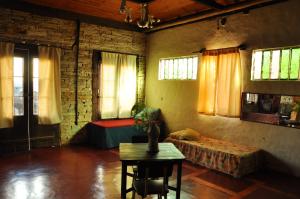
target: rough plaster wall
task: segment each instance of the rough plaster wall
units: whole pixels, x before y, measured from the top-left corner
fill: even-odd
[[[199,22],[156,32],[151,34],[147,38],[147,52],[146,103],[151,106],[161,108],[170,132],[189,127],[199,130],[203,134],[213,137],[236,142],[237,143],[259,147],[266,152],[266,165],[269,167],[291,173],[300,176],[300,130],[285,127],[281,127],[264,124],[242,121],[238,119],[213,116],[206,116],[197,113],[198,81],[176,81],[172,80],[158,81],[158,68],[159,58],[187,55],[204,47],[208,49],[213,49],[237,46],[243,43],[247,43],[248,49],[242,52],[243,82],[243,90],[253,92],[280,93],[300,95],[300,82],[250,82],[251,53],[252,49],[299,45],[300,43],[300,20],[299,22],[300,14],[299,10],[300,5],[300,1],[296,0],[291,0],[288,2],[282,3],[268,7],[250,11],[249,15],[237,14],[228,17],[226,27],[217,30],[217,19]]]
[[[71,50],[64,50],[61,59],[61,78],[62,100],[63,120],[61,124],[61,139],[63,144],[67,143],[71,141],[75,142],[82,141],[85,132],[83,127],[91,120],[92,110],[92,54],[93,50],[103,50],[136,54],[141,55],[139,60],[140,66],[138,76],[139,91],[138,95],[139,99],[143,99],[144,95],[144,76],[146,39],[144,34],[135,32],[122,30],[83,23],[81,24],[80,39],[79,62],[78,95],[78,110],[79,116],[78,121],[78,125],[75,125],[75,53],[71,49],[72,44],[74,43],[76,30],[76,25],[74,21],[65,20],[40,16],[24,12],[0,8],[0,38],[14,40],[26,40],[52,44],[62,46]]]

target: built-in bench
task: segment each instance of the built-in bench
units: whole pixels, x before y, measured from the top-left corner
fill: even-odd
[[[186,159],[196,164],[225,173],[231,175],[235,177],[241,177],[245,175],[253,172],[259,169],[261,161],[260,150],[254,147],[250,147],[242,145],[235,144],[227,141],[210,138],[204,136],[200,136],[199,140],[195,141],[180,140],[169,137],[164,141],[174,143],[177,148],[186,156]]]
[[[87,127],[89,144],[98,148],[104,149],[115,148],[113,147],[118,147],[120,143],[125,142],[123,143],[128,143],[132,142],[132,137],[135,136],[140,136],[144,135],[144,134],[141,129],[140,129],[135,126],[135,122],[134,119],[120,119],[116,120],[104,120],[96,121],[89,123]]]

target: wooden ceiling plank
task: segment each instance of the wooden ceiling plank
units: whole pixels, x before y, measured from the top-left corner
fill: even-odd
[[[28,12],[42,16],[52,17],[57,18],[69,20],[75,20],[73,21],[79,20],[84,23],[88,23],[97,25],[101,25],[109,27],[116,28],[133,31],[139,32],[143,31],[135,26],[136,25],[124,23],[112,20],[99,17],[91,16],[92,15],[81,14],[70,11],[38,5],[20,1],[21,2],[9,1],[0,1],[0,7],[16,10],[27,12]]]
[[[225,8],[226,7],[214,1],[210,0],[193,0],[201,4],[208,6],[208,7],[221,10]]]
[[[154,32],[182,25],[192,23],[199,21],[205,20],[210,18],[232,14],[239,12],[241,12],[248,9],[254,9],[279,3],[289,1],[287,0],[251,0],[253,1],[242,2],[238,4],[234,4],[230,6],[226,6],[226,8],[222,10],[206,11],[200,13],[196,15],[187,17],[182,19],[180,19],[169,22],[164,23],[146,31],[148,33]]]

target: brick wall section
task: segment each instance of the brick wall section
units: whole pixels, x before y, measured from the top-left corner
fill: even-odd
[[[63,119],[61,126],[61,139],[63,144],[67,143],[71,140],[74,140],[75,135],[80,133],[85,125],[91,120],[92,112],[92,54],[93,50],[101,50],[137,54],[139,55],[138,83],[138,97],[139,101],[144,100],[145,58],[145,35],[141,33],[112,28],[84,23],[81,24],[80,39],[78,89],[78,113],[79,111],[78,125],[75,125],[75,52],[70,48],[75,41],[76,25],[74,21],[65,20],[35,15],[26,12],[22,12],[13,10],[0,8],[0,40],[26,41],[51,44],[61,46],[65,48],[61,57],[61,80]]]

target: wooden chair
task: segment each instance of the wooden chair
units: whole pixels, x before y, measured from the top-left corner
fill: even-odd
[[[137,167],[138,168],[134,170],[134,175],[132,185],[133,190],[132,197],[134,199],[135,197],[135,192],[139,195],[143,198],[144,198],[148,195],[157,194],[159,199],[161,199],[163,195],[165,199],[167,199],[168,189],[168,178],[172,175],[173,167],[173,163],[168,161],[164,162],[142,162],[138,163]]]

